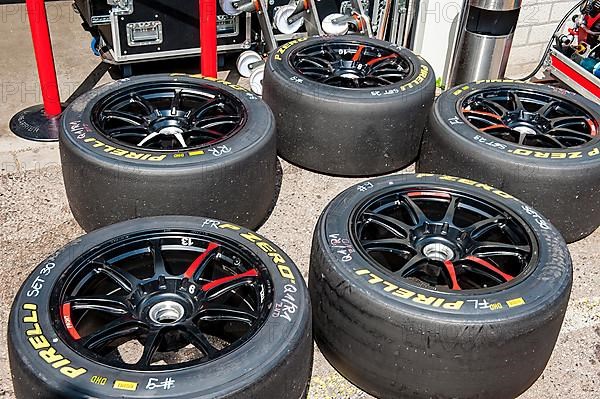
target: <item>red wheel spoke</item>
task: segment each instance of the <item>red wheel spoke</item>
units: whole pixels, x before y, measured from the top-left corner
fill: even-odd
[[[463,113],[490,117],[495,119],[499,120],[503,119],[498,115],[493,113],[482,111],[475,111],[466,109],[462,109]]]
[[[205,284],[201,287],[204,292],[209,291],[228,283],[252,277],[257,277],[258,273],[256,269],[251,269],[246,272],[213,280],[212,282]]]
[[[473,256],[469,256],[465,259],[475,263],[482,267],[491,271],[505,279],[507,282],[513,280],[514,276],[508,274],[503,272],[499,269],[490,263],[480,258]]]
[[[196,272],[202,268],[207,264],[206,260],[213,251],[220,247],[219,245],[211,242],[206,249],[206,250],[195,259],[185,272],[184,275],[185,278],[192,279]]]
[[[81,337],[72,322],[71,315],[71,303],[66,303],[62,305],[61,312],[61,317],[70,336],[75,340],[79,340]]]
[[[380,62],[384,60],[397,57],[396,54],[391,54],[383,57],[379,57],[369,61],[368,63],[367,61],[367,65],[371,66]]]
[[[503,124],[496,124],[491,126],[479,129],[482,131],[486,131],[494,129],[510,129],[509,127]]]
[[[364,49],[364,46],[362,45],[360,46],[359,46],[357,50],[352,59],[352,61],[359,61],[359,60],[361,57],[362,53]]]
[[[460,290],[462,289],[458,283],[455,266],[454,265],[450,260],[446,260],[445,262],[444,260],[444,266],[450,277],[451,285],[452,283],[451,289],[454,290]]]

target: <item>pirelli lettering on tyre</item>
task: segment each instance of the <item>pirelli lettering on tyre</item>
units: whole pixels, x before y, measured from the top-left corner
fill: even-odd
[[[99,140],[95,138],[87,138],[82,140],[95,148],[102,148],[104,152],[129,159],[142,160],[152,161],[157,162],[164,160],[167,156],[166,154],[156,155],[152,155],[151,153],[137,152],[127,150],[114,147]]]
[[[591,150],[581,151],[559,152],[553,152],[539,151],[520,148],[507,151],[513,154],[525,157],[530,157],[542,159],[568,159],[591,158],[598,157],[600,154],[600,148],[595,147]]]
[[[420,72],[419,74],[415,79],[408,83],[399,87],[401,91],[405,91],[421,84],[426,80],[429,74],[430,70],[428,66],[423,64],[422,64],[420,68]]]
[[[416,303],[431,306],[435,308],[441,308],[449,310],[460,310],[465,302],[463,301],[448,301],[444,298],[439,297],[432,295],[426,295],[404,288],[398,286],[384,279],[383,278],[367,269],[356,270],[355,273],[360,276],[365,276],[370,284],[375,285],[380,289],[397,297],[405,300],[409,300]]]
[[[289,280],[292,284],[296,284],[296,279],[290,267],[285,263],[287,263],[284,257],[266,240],[255,233],[251,232],[244,233],[240,233],[240,237],[255,245],[268,255],[277,267],[282,277]],[[219,224],[219,228],[237,231],[242,230],[239,226],[228,223]]]
[[[309,38],[305,37],[303,38],[299,38],[288,42],[283,45],[276,50],[276,55],[275,53],[274,59],[280,61],[282,60],[282,56],[288,49],[296,44],[307,40]]]
[[[487,184],[481,183],[468,179],[451,176],[443,175],[439,175],[424,173],[416,174],[416,178],[433,177],[438,177],[442,181],[447,181],[456,182],[470,186],[476,187],[492,193],[501,197],[505,199],[516,199],[513,196],[501,190],[499,190]]]
[[[73,366],[71,361],[62,355],[52,346],[42,330],[38,318],[38,308],[36,304],[25,303],[22,308],[26,315],[22,319],[23,324],[27,325],[28,329],[24,332],[31,346],[38,353],[40,358],[46,363],[50,365],[64,375],[70,378],[76,378],[86,373],[87,369]]]

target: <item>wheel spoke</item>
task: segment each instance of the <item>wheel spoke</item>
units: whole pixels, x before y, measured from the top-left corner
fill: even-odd
[[[496,102],[488,99],[481,98],[477,98],[476,101],[482,104],[494,112],[499,114],[502,117],[509,113],[508,109]]]
[[[217,279],[203,285],[201,286],[202,290],[208,293],[208,300],[213,300],[222,295],[239,287],[250,284],[255,282],[258,275],[258,273],[255,269],[251,269],[246,272],[238,274]]]
[[[549,102],[542,106],[537,112],[539,114],[543,116],[547,116],[551,111],[559,105],[560,104],[556,101],[549,101]]]
[[[318,67],[312,66],[300,67],[299,65],[298,69],[304,74],[309,73],[318,75],[323,76],[328,76],[331,74],[327,71],[324,71],[322,67]]]
[[[128,135],[136,137],[144,137],[150,133],[147,128],[143,126],[127,126],[125,127],[120,127],[109,129],[104,132],[111,137],[116,138],[123,135]]]
[[[424,223],[429,220],[427,217],[418,205],[414,201],[409,195],[402,195],[402,202],[406,207],[410,214],[414,225],[419,225]]]
[[[331,84],[333,84],[333,82],[337,82],[337,81],[341,82],[343,79],[342,77],[338,76],[332,76],[322,81],[322,83]]]
[[[503,256],[511,256],[524,257],[531,252],[531,247],[528,245],[520,245],[510,244],[495,242],[489,242],[485,241],[483,242],[477,242],[476,246],[470,251],[471,254],[476,255],[480,257]]]
[[[178,89],[174,91],[174,93],[170,107],[170,113],[172,116],[176,116],[177,112],[181,105],[182,93],[182,89]]]
[[[379,82],[379,84],[388,85],[392,84],[394,83],[389,80],[379,76],[367,76],[363,78],[366,81],[371,80],[375,82]]]
[[[320,81],[324,79],[330,79],[330,74],[325,72],[315,72],[305,71],[301,71],[302,74],[306,76],[311,77]]]
[[[385,239],[380,239],[368,240],[362,241],[362,244],[365,249],[369,251],[400,251],[413,254],[414,250],[411,249],[411,245],[409,240],[400,238],[389,238]]]
[[[427,263],[429,261],[427,257],[419,254],[413,257],[397,271],[395,273],[402,277],[408,277],[420,266]]]
[[[515,277],[506,273],[505,273],[490,263],[478,257],[473,256],[469,256],[464,260],[470,261],[478,265],[478,266],[488,270],[500,276],[507,282],[512,280]]]
[[[465,229],[472,239],[476,240],[485,235],[494,229],[499,228],[499,224],[503,222],[507,221],[507,219],[503,217],[491,217],[475,223]]]
[[[459,199],[457,197],[453,196],[450,201],[447,208],[446,212],[442,220],[443,221],[450,224],[453,224],[455,215],[460,203]]]
[[[510,90],[509,94],[510,98],[514,105],[516,111],[520,111],[522,112],[526,111],[526,110],[519,96],[516,92]]]
[[[588,125],[589,118],[583,116],[566,116],[562,117],[550,118],[551,125],[554,127],[559,127],[567,125],[573,125],[577,124],[584,125]]]
[[[496,130],[500,129],[505,130],[513,130],[509,127],[503,124],[496,124],[483,128],[479,129],[482,131],[487,132],[491,130]]]
[[[397,58],[397,55],[395,54],[390,54],[390,55],[379,57],[373,59],[367,62],[367,65],[372,67],[377,64],[383,61]]]
[[[216,109],[221,109],[225,107],[225,104],[221,96],[216,96],[216,97],[208,101],[199,107],[189,112],[189,117],[192,123],[198,120],[210,112]]]
[[[481,284],[473,281],[468,274],[475,274],[483,277],[492,281],[497,284],[501,284],[507,281],[496,274],[486,269],[477,266],[473,266],[472,263],[463,261],[461,267],[463,271],[461,278],[461,282],[470,282],[473,287],[477,288],[481,288]],[[468,273],[463,272],[467,271]]]
[[[215,256],[216,256],[217,250],[220,246],[217,244],[211,242],[203,252],[192,262],[183,275],[186,279],[194,280],[201,275],[204,271],[206,267]]]
[[[545,141],[551,145],[554,145],[555,147],[562,148],[567,148],[566,146],[554,137],[547,134],[540,134],[535,136],[544,141]]]
[[[373,223],[385,229],[395,235],[395,236],[404,238],[408,237],[411,227],[407,224],[393,217],[371,212],[365,212],[364,215],[366,218],[365,223]]]
[[[190,343],[203,352],[204,355],[210,358],[214,356],[217,352],[217,350],[208,340],[205,334],[201,331],[197,325],[190,321],[184,324],[184,331],[188,337]]]
[[[189,133],[193,132],[197,132],[204,136],[211,137],[215,139],[218,139],[224,136],[224,134],[215,130],[203,128],[204,129],[197,128],[193,128],[189,130]],[[191,135],[189,136],[196,137],[196,135],[195,135]]]
[[[112,119],[121,121],[133,125],[141,126],[146,124],[146,122],[143,118],[138,115],[131,113],[120,111],[107,110],[102,112],[101,118],[107,120],[112,120]]]
[[[454,264],[449,260],[447,260],[443,262],[444,267],[447,273],[449,278],[450,288],[453,290],[460,290],[462,289],[459,284],[457,278],[456,270]]]
[[[210,304],[206,304],[204,308],[200,311],[200,315],[199,319],[205,321],[220,321],[239,322],[251,325],[257,320],[258,316],[251,312],[225,305],[220,304],[216,305]]]
[[[94,310],[116,315],[123,315],[129,313],[129,307],[126,302],[126,298],[122,297],[105,296],[87,296],[68,299],[65,303],[69,303],[72,310]]]
[[[371,77],[384,78],[397,78],[402,79],[406,76],[403,74],[401,74],[397,72],[391,73],[392,72],[388,73],[378,73],[374,75],[371,75]],[[390,81],[387,79],[386,79],[386,80]]]
[[[161,134],[158,132],[154,132],[152,133],[151,133],[142,140],[136,145],[139,147],[141,147],[155,138]]]
[[[153,358],[162,342],[164,337],[163,330],[159,329],[160,330],[150,330],[148,333],[144,342],[144,347],[142,355],[137,363],[138,366],[147,367],[151,365]]]
[[[377,71],[382,70],[387,68],[404,73],[405,75],[409,70],[410,69],[403,66],[399,63],[398,64],[397,59],[388,58],[381,61],[377,63],[373,66],[371,67],[371,71]]]
[[[119,269],[112,266],[105,262],[94,262],[92,263],[99,265],[93,269],[95,273],[102,274],[108,277],[122,289],[128,293],[132,292],[135,287],[139,284],[140,280],[131,274],[119,268]]]
[[[130,96],[130,101],[134,103],[136,103],[146,110],[148,114],[152,114],[157,112],[156,108],[147,100],[136,93],[131,93]]]
[[[154,272],[155,276],[161,275],[165,276],[169,274],[166,269],[162,251],[161,243],[160,239],[156,239],[151,241],[150,251],[152,255],[153,261]]]
[[[203,119],[199,121],[195,122],[195,128],[204,129],[208,129],[214,127],[223,125],[238,124],[240,120],[241,116],[237,115],[222,115],[224,116],[219,116],[208,118]]]
[[[322,58],[313,56],[307,56],[309,57],[304,57],[299,60],[299,64],[301,63],[305,63],[310,64],[316,67],[323,68],[327,69],[328,71],[332,71],[333,69],[330,62]]]
[[[187,145],[183,136],[181,133],[175,133],[174,136],[182,148],[187,148]]]
[[[81,344],[91,350],[98,350],[103,348],[115,341],[130,337],[132,338],[138,335],[142,330],[142,326],[139,322],[134,320],[129,316],[123,316],[107,324],[98,330],[81,339]]]
[[[591,140],[592,136],[588,134],[577,131],[563,127],[556,127],[546,132],[546,134],[550,135],[557,136],[556,132],[563,132],[563,135],[559,136],[561,137],[567,137],[571,136],[574,138],[583,140],[586,142]]]
[[[494,120],[494,122],[490,122],[490,123],[495,124],[502,120],[501,116],[494,113],[482,111],[471,110],[467,109],[462,109],[463,113],[470,115],[476,115],[482,117],[488,117]],[[484,119],[480,118],[478,119],[482,120]]]

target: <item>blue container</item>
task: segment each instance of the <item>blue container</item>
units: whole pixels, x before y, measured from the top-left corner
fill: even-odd
[[[586,58],[581,61],[580,64],[583,68],[587,70],[596,76],[600,78],[600,60],[595,59],[591,58]]]

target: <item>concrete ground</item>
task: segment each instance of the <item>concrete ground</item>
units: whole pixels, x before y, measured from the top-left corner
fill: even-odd
[[[7,357],[5,329],[12,299],[23,281],[34,267],[52,252],[83,233],[70,213],[63,186],[56,144],[36,144],[16,138],[8,129],[8,121],[15,112],[27,106],[41,102],[24,6],[0,6],[0,35],[2,39],[0,65],[0,214],[0,276],[0,317],[0,397],[14,398]],[[600,398],[600,290],[600,278],[596,263],[600,258],[600,230],[585,240],[570,246],[574,264],[574,286],[565,322],[553,355],[543,375],[521,398]],[[274,241],[295,260],[305,276],[307,275],[311,235],[315,223],[325,205],[340,191],[359,180],[335,178],[310,173],[283,162],[283,183],[278,203],[272,215],[260,232]],[[79,17],[72,12],[69,2],[55,2],[47,4],[62,96],[67,97],[98,61],[89,51],[89,37],[79,26]],[[317,350],[310,397],[316,399],[353,399],[370,397],[348,382],[331,368]]]

